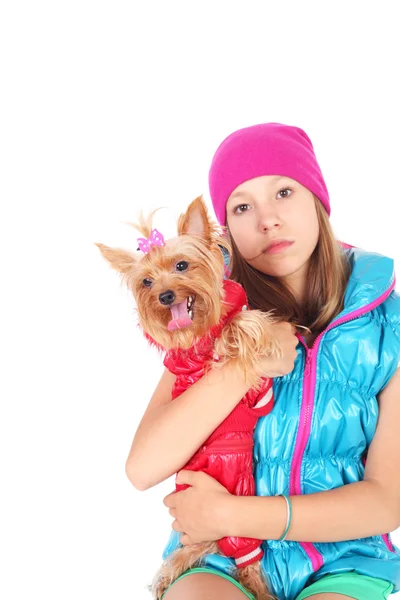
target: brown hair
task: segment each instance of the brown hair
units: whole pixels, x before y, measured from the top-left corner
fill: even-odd
[[[309,262],[307,293],[303,306],[299,306],[294,296],[280,278],[265,274],[251,266],[242,258],[227,226],[227,231],[232,250],[229,268],[231,269],[230,278],[241,284],[246,291],[251,308],[257,308],[263,311],[273,311],[273,315],[281,320],[309,328],[313,334],[320,334],[343,308],[344,294],[351,270],[350,264],[345,253],[334,235],[328,215],[318,198],[314,195],[316,209],[319,225],[319,239]]]

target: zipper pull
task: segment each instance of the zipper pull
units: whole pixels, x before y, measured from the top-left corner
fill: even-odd
[[[307,355],[305,369],[305,376],[309,376],[311,372],[311,365],[312,355],[312,351],[307,351]]]

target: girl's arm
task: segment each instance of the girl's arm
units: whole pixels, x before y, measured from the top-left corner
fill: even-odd
[[[171,392],[175,376],[165,370],[135,434],[126,464],[126,473],[132,484],[139,490],[145,490],[165,480],[182,468],[222,421],[228,416],[249,389],[239,369],[233,363],[228,363],[220,368],[210,371],[179,396],[172,401]],[[298,340],[295,335],[293,326],[285,322],[272,324],[274,334],[283,352],[282,358],[263,358],[259,363],[266,378],[285,375],[293,370]]]
[[[219,369],[211,370],[173,401],[171,392],[175,377],[166,368],[163,374],[136,432],[126,464],[126,473],[132,484],[139,490],[145,490],[159,483],[177,472],[193,455],[201,445],[234,408],[245,394],[249,386],[244,381],[237,368],[228,363]]]
[[[353,483],[328,491],[290,497],[292,502],[293,517],[287,540],[306,542],[333,542],[385,534],[400,527],[400,437],[397,432],[400,421],[400,368],[395,374],[379,396],[379,415],[377,428],[369,449],[363,481]],[[229,496],[226,502],[226,508],[223,512],[226,519],[226,535],[252,537],[277,540],[281,537],[285,528],[287,511],[284,497],[243,497]]]
[[[285,540],[303,542],[333,542],[361,538],[390,532],[400,527],[400,520],[396,517],[397,513],[389,501],[384,499],[387,492],[373,481],[359,481],[328,491],[304,495],[290,496],[293,511],[292,524]],[[224,512],[226,520],[226,535],[249,537],[263,539],[278,540],[285,531],[287,512],[285,500],[280,497],[239,497],[231,496]]]

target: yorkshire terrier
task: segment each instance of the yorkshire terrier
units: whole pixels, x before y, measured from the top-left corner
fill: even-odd
[[[257,365],[261,356],[280,357],[283,352],[271,334],[271,324],[276,321],[271,314],[249,309],[244,289],[236,282],[226,278],[223,250],[230,252],[230,245],[224,232],[209,216],[203,199],[200,195],[189,206],[186,212],[178,218],[178,237],[165,241],[161,233],[152,227],[153,211],[147,219],[140,215],[139,223],[134,226],[145,238],[138,238],[139,247],[136,253],[96,244],[104,257],[115,270],[119,272],[135,299],[139,324],[149,342],[165,352],[164,365],[177,376],[171,398],[176,398],[210,369],[220,368],[229,361],[237,365],[250,388],[234,409],[201,446],[182,469],[201,470],[213,477],[233,495],[255,495],[255,484],[253,474],[253,434],[257,419],[271,412],[273,405],[272,380],[263,377]],[[202,564],[207,554],[217,553],[234,559],[235,578],[259,600],[269,600],[273,598],[260,563],[263,556],[262,540],[242,537],[225,537],[217,541],[178,546],[163,563],[150,586],[154,599],[160,600],[167,589],[179,576],[189,569]],[[175,483],[176,491],[181,491],[190,486]]]

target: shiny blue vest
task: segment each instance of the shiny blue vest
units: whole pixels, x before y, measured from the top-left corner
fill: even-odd
[[[394,374],[400,360],[400,295],[394,291],[395,280],[393,259],[354,248],[346,249],[352,269],[345,296],[344,309],[316,339],[311,349],[300,339],[294,369],[288,375],[274,379],[275,402],[272,412],[258,421],[254,434],[254,472],[257,495],[267,496],[308,494],[331,489],[363,479],[367,452],[377,426],[378,414],[377,396]],[[262,566],[270,582],[271,590],[282,600],[294,600],[303,588],[326,574],[350,571],[384,579],[394,584],[394,592],[400,591],[400,549],[393,545],[389,534],[347,541],[327,543],[305,543],[286,541],[264,540]],[[204,563],[232,574],[234,567],[233,560],[212,553]],[[179,534],[173,530],[163,553],[165,559],[179,544]]]

